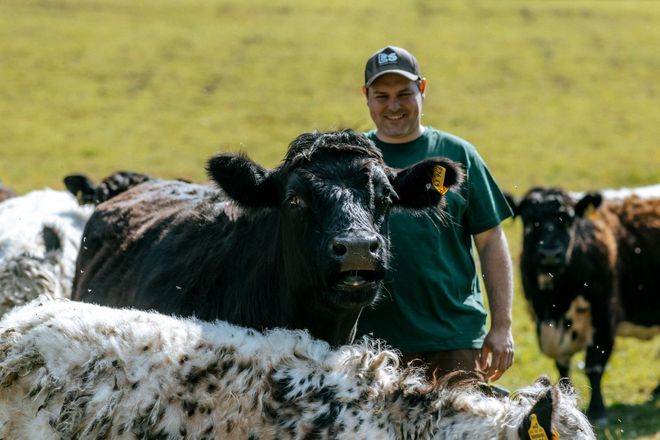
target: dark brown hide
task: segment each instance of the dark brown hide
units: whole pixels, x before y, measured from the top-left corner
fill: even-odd
[[[570,358],[576,351],[587,348],[586,371],[591,383],[592,399],[587,412],[593,421],[603,420],[606,414],[600,384],[604,368],[611,354],[616,333],[624,325],[632,324],[652,331],[660,326],[660,277],[660,199],[631,196],[619,201],[605,201],[597,194],[588,194],[577,202],[563,190],[556,188],[533,188],[515,207],[516,214],[522,217],[525,230],[520,264],[524,290],[537,324],[541,350],[555,359],[561,375],[567,377]]]

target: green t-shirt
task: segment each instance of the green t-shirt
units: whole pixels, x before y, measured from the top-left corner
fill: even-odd
[[[474,146],[464,140],[427,126],[422,136],[412,142],[401,144],[389,144],[379,141],[374,130],[366,134],[382,151],[385,163],[396,168],[404,168],[428,157],[443,156],[463,164],[467,178],[460,189],[447,192],[444,220],[428,216],[416,216],[401,212],[393,212],[389,224],[392,256],[390,273],[387,277],[383,296],[374,308],[364,309],[358,324],[358,334],[371,334],[403,352],[422,352],[474,348],[480,348],[486,334],[486,312],[473,254],[472,235],[492,228],[512,214],[504,197]]]

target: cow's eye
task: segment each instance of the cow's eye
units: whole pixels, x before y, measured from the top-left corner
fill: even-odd
[[[292,209],[301,209],[305,207],[305,202],[300,197],[296,195],[291,195],[293,196],[288,197],[287,202],[288,207]]]
[[[385,189],[377,196],[376,201],[378,205],[382,207],[387,206],[389,206],[392,202],[392,194],[391,190],[387,189]]]
[[[571,220],[571,218],[569,214],[565,212],[560,212],[558,215],[558,221],[564,224],[569,224]]]

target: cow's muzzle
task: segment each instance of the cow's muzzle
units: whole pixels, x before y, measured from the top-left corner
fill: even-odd
[[[375,289],[377,283],[383,279],[384,275],[381,262],[383,245],[377,234],[366,233],[340,234],[330,241],[329,250],[330,257],[336,262],[338,269],[332,280],[334,286],[342,290],[369,289]]]
[[[555,268],[560,267],[564,265],[566,260],[566,249],[562,247],[555,247],[549,248],[539,248],[538,253],[540,266],[546,268]]]

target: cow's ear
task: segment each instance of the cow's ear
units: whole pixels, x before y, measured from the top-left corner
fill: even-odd
[[[73,194],[81,205],[91,203],[93,204],[96,185],[91,179],[84,175],[75,174],[64,177],[63,181],[68,191]]]
[[[45,225],[42,230],[42,237],[45,246],[46,252],[58,252],[62,250],[62,241],[60,237],[60,233],[52,226]]]
[[[576,217],[582,217],[596,209],[601,205],[603,199],[601,193],[597,192],[591,192],[584,195],[576,204],[574,209]]]
[[[458,186],[463,182],[464,176],[462,165],[447,158],[430,158],[400,170],[393,170],[390,180],[398,197],[396,204],[402,208],[422,209],[438,205],[447,191]]]
[[[121,193],[126,191],[139,184],[151,179],[149,176],[139,173],[127,171],[119,171],[108,176],[101,181],[95,190],[94,199],[94,203],[97,205]]]
[[[272,207],[280,204],[280,185],[273,172],[262,167],[243,155],[229,154],[220,154],[213,157],[208,161],[207,168],[208,175],[224,190],[226,194],[240,205],[246,207]]]
[[[559,398],[556,388],[551,386],[548,379],[547,389],[533,406],[519,427],[518,432],[520,439],[553,438],[552,421],[553,412],[555,411],[558,404]]]

